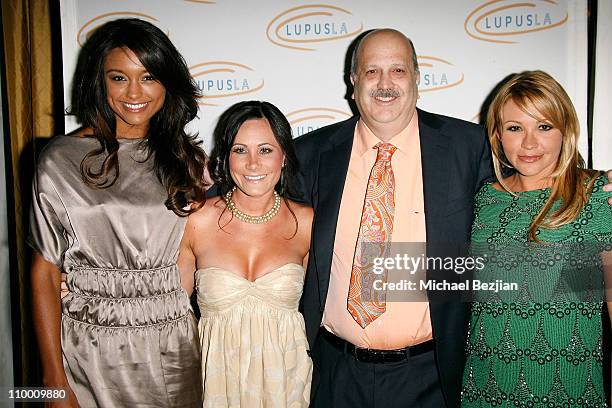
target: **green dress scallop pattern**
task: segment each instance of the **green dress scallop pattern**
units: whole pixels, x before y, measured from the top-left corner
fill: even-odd
[[[474,278],[486,280],[501,279],[516,282],[519,289],[509,293],[475,292],[466,347],[467,358],[462,385],[462,407],[605,407],[602,365],[602,316],[603,296],[602,251],[610,251],[612,240],[612,209],[607,203],[608,193],[602,190],[608,179],[601,175],[596,181],[588,203],[574,222],[555,229],[540,229],[537,233],[540,243],[527,243],[528,228],[533,218],[543,206],[550,193],[550,188],[525,192],[515,197],[508,193],[497,191],[488,183],[477,194],[475,200],[475,217],[472,229],[473,251],[486,255],[486,267],[476,273]]]

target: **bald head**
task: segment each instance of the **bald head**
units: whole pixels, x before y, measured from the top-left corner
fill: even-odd
[[[416,56],[409,39],[396,30],[386,29],[372,32],[365,36],[356,48],[354,62],[354,71],[351,75],[351,81],[353,85],[353,96],[363,123],[381,140],[388,141],[408,126],[416,110],[416,102],[418,98],[418,86],[420,77],[416,65]]]
[[[398,30],[387,28],[377,29],[373,30],[362,37],[354,49],[351,58],[351,75],[355,76],[358,71],[359,59],[362,53],[362,50],[367,47],[367,43],[373,38],[380,36],[392,38],[398,38],[405,42],[406,46],[410,51],[412,61],[414,69],[414,73],[419,73],[418,61],[414,46],[411,40]]]

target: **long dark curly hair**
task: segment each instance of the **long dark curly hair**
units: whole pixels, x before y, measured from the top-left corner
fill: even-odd
[[[150,23],[137,19],[119,19],[107,23],[96,29],[86,42],[79,55],[74,76],[69,113],[74,115],[82,125],[93,130],[93,135],[101,145],[87,154],[81,162],[81,175],[86,184],[94,188],[107,188],[113,185],[119,176],[120,167],[117,154],[119,146],[116,133],[116,116],[108,103],[103,69],[105,57],[114,49],[125,47],[132,51],[149,73],[165,87],[165,101],[160,110],[151,118],[146,143],[149,155],[153,157],[154,172],[168,193],[165,206],[180,216],[185,216],[201,207],[205,199],[205,180],[206,156],[194,134],[186,134],[185,125],[195,118],[198,110],[197,99],[200,94],[183,58],[169,39],[162,31]],[[103,160],[101,166],[96,159],[101,156]],[[185,209],[190,203],[194,203],[190,209]]]

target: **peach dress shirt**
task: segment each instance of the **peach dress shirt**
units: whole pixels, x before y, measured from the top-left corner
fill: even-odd
[[[337,222],[329,286],[322,323],[325,328],[339,337],[359,347],[378,349],[396,349],[421,343],[432,338],[432,332],[428,302],[388,301],[384,313],[364,329],[357,324],[347,310],[347,299],[352,265],[369,175],[376,159],[377,151],[374,147],[380,141],[365,124],[361,119],[356,126],[353,144]],[[395,181],[395,212],[392,242],[425,242],[426,235],[423,188],[418,119],[415,113],[408,126],[388,142],[398,147],[392,158],[392,165]]]

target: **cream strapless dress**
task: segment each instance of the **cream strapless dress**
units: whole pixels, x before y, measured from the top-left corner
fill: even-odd
[[[260,277],[252,282],[228,270],[215,267],[201,269],[196,272],[197,297],[201,313],[199,324],[200,341],[202,348],[202,359],[204,407],[241,407],[245,408],[268,407],[308,407],[313,363],[307,353],[308,348],[303,317],[298,311],[298,304],[302,293],[305,270],[301,265],[291,263],[282,266]]]

